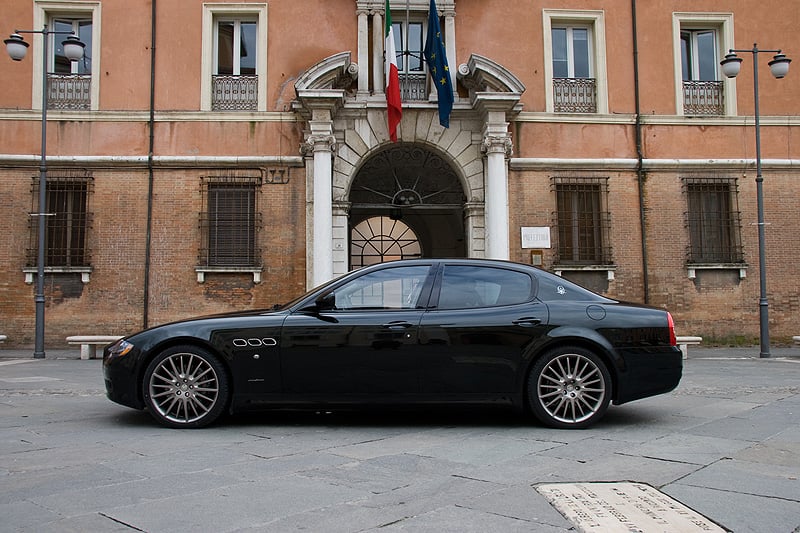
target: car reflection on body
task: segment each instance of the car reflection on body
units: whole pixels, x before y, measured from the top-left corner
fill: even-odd
[[[585,428],[600,419],[610,406],[667,392],[677,387],[683,369],[671,315],[665,310],[612,300],[589,291],[562,278],[528,265],[493,260],[433,260],[415,259],[384,263],[357,270],[334,280],[277,309],[223,314],[166,324],[131,335],[105,349],[103,366],[107,395],[112,401],[138,409],[146,408],[158,422],[169,427],[192,428],[206,426],[226,413],[268,408],[348,408],[358,405],[504,404],[531,413],[545,425],[558,428]]]

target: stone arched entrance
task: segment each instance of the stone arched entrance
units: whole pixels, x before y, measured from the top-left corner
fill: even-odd
[[[364,251],[360,243],[370,240],[370,232],[381,231],[373,240],[385,235],[384,246],[395,251],[386,255],[385,260],[397,258],[396,250],[405,249],[404,257],[461,257],[466,257],[464,216],[465,192],[456,172],[442,157],[427,148],[411,143],[401,143],[388,146],[369,156],[354,176],[349,191],[350,267],[362,266]],[[392,232],[402,236],[403,247],[391,246]],[[373,247],[373,260],[377,249]]]
[[[420,242],[427,243],[421,253],[431,257],[458,256],[507,259],[509,255],[508,172],[507,163],[512,146],[508,120],[521,111],[520,97],[525,88],[519,80],[499,64],[475,54],[458,67],[458,86],[470,95],[457,98],[448,128],[442,128],[436,119],[438,113],[435,99],[405,107],[397,135],[402,145],[389,144],[384,95],[379,90],[374,94],[354,90],[361,69],[352,60],[348,51],[323,59],[306,71],[295,83],[297,99],[292,106],[306,123],[301,151],[305,155],[307,188],[307,281],[309,286],[317,285],[347,271],[350,265],[350,230],[353,223],[371,216],[400,215],[405,223],[420,233]],[[358,175],[365,163],[380,162],[379,156],[413,157],[414,150],[439,156],[461,187],[459,200],[436,205],[427,197],[431,205],[424,208],[426,196],[415,189],[413,183],[369,188],[382,194],[380,203],[359,199],[354,183],[363,181]],[[433,187],[434,191],[456,192],[449,187]],[[441,219],[435,221],[436,209]],[[423,229],[435,232],[428,236]]]

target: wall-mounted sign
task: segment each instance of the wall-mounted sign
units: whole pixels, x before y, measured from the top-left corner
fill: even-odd
[[[551,248],[550,227],[521,227],[521,245],[523,249],[547,249]]]

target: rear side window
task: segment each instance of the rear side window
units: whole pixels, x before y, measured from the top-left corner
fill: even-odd
[[[530,276],[522,272],[500,268],[465,265],[446,265],[443,273],[438,308],[443,309],[457,309],[486,307],[517,304],[525,302],[531,299],[532,287],[532,280]]]

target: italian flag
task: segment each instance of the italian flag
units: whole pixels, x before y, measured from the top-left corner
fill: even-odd
[[[400,89],[399,82],[399,73],[396,58],[396,53],[394,35],[390,10],[389,0],[386,0],[385,9],[385,60],[386,91],[388,119],[388,126],[390,138],[393,142],[397,142],[397,127],[401,119],[402,114]]]

